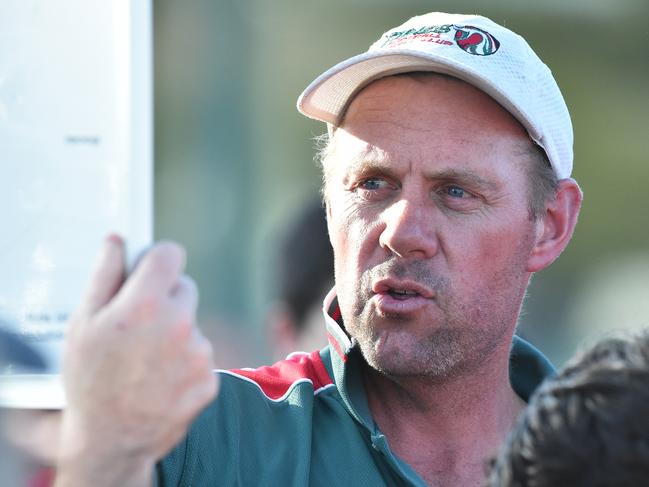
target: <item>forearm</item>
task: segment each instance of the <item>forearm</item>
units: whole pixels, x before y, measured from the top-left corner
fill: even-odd
[[[74,464],[60,465],[57,471],[54,487],[85,487],[89,486],[98,487],[151,487],[152,483],[153,465],[129,465],[117,463],[110,465],[86,459],[82,459]]]
[[[57,471],[54,487],[151,487],[153,478],[153,463],[137,463],[122,460],[110,461],[104,458],[94,459],[85,457],[74,461],[59,464]]]
[[[57,466],[57,472],[54,487],[151,487],[155,460],[149,456],[136,452],[117,444],[114,438],[102,431],[79,423],[68,414],[64,416],[61,432],[60,445]]]

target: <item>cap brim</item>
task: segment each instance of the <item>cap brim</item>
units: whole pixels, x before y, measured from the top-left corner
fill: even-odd
[[[352,57],[334,66],[313,81],[298,98],[297,107],[300,112],[311,118],[337,126],[341,124],[348,106],[356,95],[371,82],[386,76],[408,72],[423,71],[435,72],[452,76],[462,80],[478,88],[493,98],[517,119],[526,129],[533,140],[539,142],[538,132],[527,115],[504,94],[500,89],[478,73],[475,69],[449,58],[405,49],[374,50]]]

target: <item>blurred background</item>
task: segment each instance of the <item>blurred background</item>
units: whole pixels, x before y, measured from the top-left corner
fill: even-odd
[[[510,0],[475,1],[301,0],[155,0],[155,178],[156,237],[179,240],[188,248],[188,269],[201,290],[200,322],[214,344],[219,367],[257,366],[273,358],[267,325],[268,310],[277,293],[276,255],[281,236],[299,212],[319,196],[320,174],[313,160],[313,137],[325,131],[324,125],[301,116],[294,107],[297,97],[310,81],[335,63],[365,50],[381,33],[412,16],[434,10],[483,14],[523,35],[553,71],[570,109],[575,129],[575,176],[586,194],[574,240],[559,261],[533,279],[518,332],[544,350],[554,362],[561,365],[579,343],[612,330],[649,326],[649,121],[649,2],[645,0],[548,0],[541,2]]]

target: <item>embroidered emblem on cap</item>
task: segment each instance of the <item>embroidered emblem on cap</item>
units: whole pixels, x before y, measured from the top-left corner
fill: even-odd
[[[456,30],[455,35],[456,44],[467,53],[482,56],[486,56],[494,54],[499,48],[500,44],[496,38],[484,30],[471,26],[453,26]]]
[[[395,31],[385,34],[385,39],[380,47],[385,48],[393,48],[400,47],[410,42],[415,41],[440,44],[445,45],[453,45],[448,39],[449,34],[454,26],[447,24],[446,25],[426,26],[416,29],[410,29],[403,31]]]
[[[466,52],[473,55],[486,56],[493,54],[498,50],[500,43],[494,36],[483,30],[473,26],[446,25],[426,26],[415,29],[410,29],[403,31],[394,31],[386,35],[383,42],[379,47],[386,48],[393,48],[406,47],[408,43],[415,41],[449,46],[453,45],[452,39],[456,45]]]

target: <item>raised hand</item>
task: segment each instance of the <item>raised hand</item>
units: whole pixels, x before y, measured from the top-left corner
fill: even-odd
[[[111,236],[105,242],[86,295],[70,323],[64,357],[64,379],[67,402],[62,424],[57,486],[68,487],[79,485],[108,486],[150,485],[153,464],[181,439],[192,420],[217,393],[217,379],[213,373],[212,350],[210,344],[199,332],[194,323],[197,303],[197,290],[192,280],[183,274],[185,256],[182,247],[170,242],[158,243],[146,254],[129,277],[125,279],[124,246],[119,237]]]

